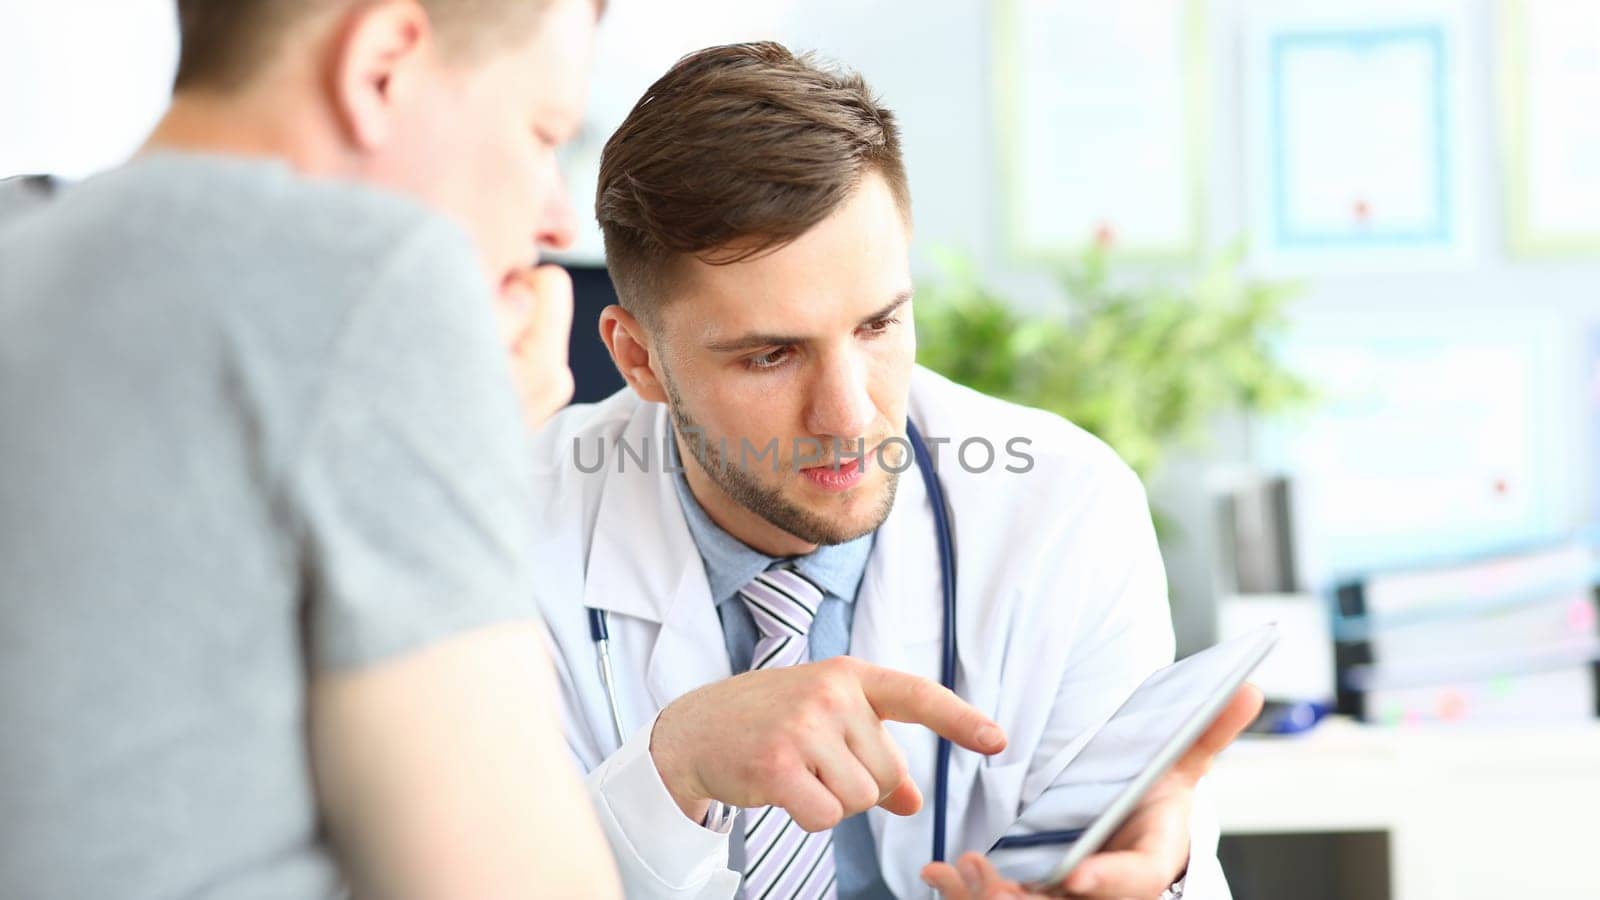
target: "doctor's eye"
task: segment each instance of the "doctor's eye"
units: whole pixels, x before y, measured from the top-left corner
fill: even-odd
[[[868,336],[874,336],[882,334],[888,331],[900,321],[898,317],[890,315],[869,322],[862,326],[864,333]]]
[[[782,365],[793,352],[793,348],[788,346],[782,346],[760,355],[746,358],[743,363],[747,369],[755,371],[762,371],[774,369]]]

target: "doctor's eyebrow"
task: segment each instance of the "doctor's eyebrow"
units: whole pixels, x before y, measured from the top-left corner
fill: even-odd
[[[787,346],[805,343],[809,338],[805,336],[765,333],[755,333],[730,339],[710,342],[706,346],[711,352],[726,353],[775,346]],[[891,302],[884,307],[860,320],[857,327],[864,326],[888,317],[901,307],[912,300],[913,294],[911,290],[903,290],[897,294]]]
[[[912,300],[913,294],[912,290],[901,290],[890,303],[876,312],[864,318],[858,323],[858,327],[882,320],[890,316],[901,307]]]

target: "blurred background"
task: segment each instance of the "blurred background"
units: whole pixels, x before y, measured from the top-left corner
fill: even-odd
[[[1600,649],[1594,552],[1600,495],[1600,0],[1358,0],[1334,4],[1257,0],[923,0],[612,0],[602,31],[589,121],[566,157],[573,194],[587,214],[601,145],[645,88],[681,54],[711,44],[771,37],[857,68],[899,115],[915,205],[920,359],[987,392],[1058,411],[1107,439],[1145,476],[1164,546],[1180,654],[1271,620],[1286,636],[1259,678],[1272,703],[1256,737],[1229,750],[1212,780],[1224,827],[1223,853],[1238,897],[1361,898],[1600,897],[1589,858],[1600,836]],[[4,0],[0,47],[0,176],[40,172],[78,179],[126,159],[164,108],[177,46],[167,0],[41,3]],[[596,399],[620,386],[591,325],[611,295],[593,222],[566,261],[580,289],[572,352],[580,399]]]

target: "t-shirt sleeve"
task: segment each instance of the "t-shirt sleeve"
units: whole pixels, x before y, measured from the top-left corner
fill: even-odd
[[[397,656],[478,626],[537,617],[529,570],[532,489],[524,425],[515,400],[509,361],[495,336],[489,290],[464,235],[442,222],[414,233],[397,246],[363,298],[350,307],[324,384],[291,470],[290,491],[300,523],[308,649],[313,670],[353,668]]]

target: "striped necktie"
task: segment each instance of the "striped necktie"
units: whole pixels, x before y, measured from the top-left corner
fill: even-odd
[[[769,807],[744,810],[745,863],[743,884],[747,900],[829,900],[835,897],[835,870],[831,830],[808,835],[781,808]],[[760,633],[750,666],[752,670],[777,668],[805,662],[809,657],[807,636],[824,594],[820,589],[789,567],[762,572],[739,592]]]

